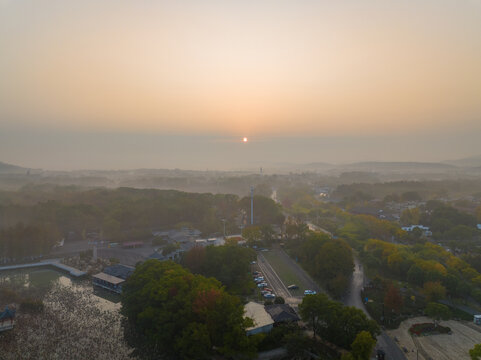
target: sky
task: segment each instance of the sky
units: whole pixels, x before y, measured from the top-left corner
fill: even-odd
[[[371,160],[390,161],[437,161],[481,154],[481,58],[481,0],[346,0],[328,1],[298,0],[202,0],[151,1],[93,0],[0,0],[0,161],[31,167],[55,169],[83,169],[148,167],[234,169],[251,165],[290,162],[304,163],[318,161],[335,163]],[[241,143],[245,135],[250,141]]]

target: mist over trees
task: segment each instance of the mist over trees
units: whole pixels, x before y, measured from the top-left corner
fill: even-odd
[[[222,233],[223,229],[222,219],[226,219],[226,229],[228,233],[239,233],[241,210],[250,215],[250,199],[240,199],[237,195],[223,194],[211,194],[187,193],[171,190],[137,189],[128,188],[110,189],[81,189],[73,187],[57,187],[37,188],[33,187],[16,192],[0,192],[0,228],[7,229],[10,234],[22,236],[16,227],[21,221],[29,226],[44,227],[48,225],[52,231],[57,232],[63,237],[70,233],[76,234],[76,239],[84,239],[89,231],[99,232],[103,239],[121,241],[149,237],[153,230],[185,226],[199,229],[203,234]],[[271,223],[281,224],[284,218],[281,209],[272,199],[256,196],[255,218],[256,224]],[[45,251],[45,245],[39,246]],[[55,241],[61,240],[56,236]]]

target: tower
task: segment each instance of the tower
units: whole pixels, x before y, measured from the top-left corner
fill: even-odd
[[[253,205],[253,201],[254,187],[251,186],[251,224],[252,226],[254,221],[253,218],[254,220],[253,212],[254,210]]]

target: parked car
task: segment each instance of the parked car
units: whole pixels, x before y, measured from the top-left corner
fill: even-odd
[[[263,288],[268,286],[268,284],[264,282],[260,283],[256,285],[260,288]]]
[[[264,277],[261,276],[256,278],[253,280],[256,282],[263,282],[265,280]]]
[[[304,295],[313,295],[317,294],[317,292],[313,290],[305,290],[304,293]]]
[[[253,265],[257,263],[256,261],[251,261],[252,266]]]
[[[274,294],[270,293],[267,294],[266,295],[265,293],[264,298],[271,299],[275,298],[276,296]]]
[[[286,287],[290,290],[294,290],[299,289],[299,286],[295,284],[292,284]]]
[[[269,292],[273,292],[274,291],[270,288],[266,287],[263,289]]]

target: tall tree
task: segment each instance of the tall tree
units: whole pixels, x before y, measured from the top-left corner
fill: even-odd
[[[400,310],[403,305],[403,299],[398,288],[392,284],[390,284],[386,292],[384,299],[384,304],[387,309],[393,311],[391,312],[399,313]]]
[[[137,354],[144,359],[185,359],[194,357],[201,359],[211,358],[215,352],[228,356],[251,351],[250,343],[245,333],[245,327],[249,324],[243,317],[243,308],[238,299],[226,293],[218,281],[212,278],[206,278],[200,275],[194,275],[174,262],[160,262],[156,260],[150,260],[138,266],[123,288],[122,299],[122,314],[126,316],[125,333],[127,342],[135,348]]]
[[[369,360],[373,349],[376,343],[376,341],[368,331],[362,331],[357,334],[355,339],[351,346],[352,351],[351,352],[355,360]]]
[[[302,302],[299,306],[300,313],[303,320],[313,329],[314,333],[336,344],[348,349],[355,339],[357,334],[363,330],[367,331],[374,337],[378,335],[379,331],[379,327],[375,321],[367,318],[363,311],[352,307],[344,307],[341,303],[331,300],[324,294],[318,294],[314,295],[309,295],[304,297]]]

